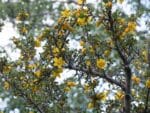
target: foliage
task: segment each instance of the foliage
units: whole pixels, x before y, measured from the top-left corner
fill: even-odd
[[[91,113],[148,113],[150,110],[149,106],[150,84],[150,71],[148,70],[150,67],[150,43],[149,38],[145,38],[142,32],[137,30],[140,18],[147,13],[148,8],[142,5],[142,10],[139,8],[135,14],[128,15],[119,8],[118,4],[121,5],[126,1],[120,0],[106,0],[100,1],[96,4],[88,3],[84,0],[71,1],[61,2],[45,0],[33,1],[22,0],[18,2],[1,2],[0,7],[4,7],[4,13],[1,13],[3,19],[8,18],[12,21],[17,28],[20,35],[12,38],[15,48],[20,51],[20,57],[14,61],[8,58],[8,55],[2,55],[6,52],[1,50],[0,65],[1,84],[6,93],[3,98],[7,97],[12,100],[5,112],[9,112],[10,109],[18,108],[23,113],[31,112],[48,113]],[[58,80],[58,78],[62,79],[67,69],[75,73],[70,77],[66,78],[61,84]],[[70,44],[72,40],[76,40],[80,48],[71,48]],[[50,19],[53,23],[45,25],[42,20],[50,16]],[[135,3],[138,7],[138,3],[136,0],[129,4]],[[68,8],[63,7],[65,3],[68,4]],[[10,9],[6,8],[9,4]]]

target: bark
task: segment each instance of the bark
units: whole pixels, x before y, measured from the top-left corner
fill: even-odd
[[[130,68],[127,68],[125,69],[126,73],[126,85],[125,98],[124,97],[125,101],[124,99],[125,105],[124,104],[125,109],[125,113],[130,113],[131,111],[131,76],[132,74]]]
[[[115,32],[116,32],[114,27],[115,25],[114,26],[114,21],[112,15],[111,8],[108,12],[108,16],[110,25],[110,29],[112,34],[112,39],[116,48],[116,50],[119,56],[123,63],[125,74],[126,78],[125,82],[126,84],[125,89],[124,93],[125,91],[124,104],[124,113],[131,113],[131,78],[132,74],[129,61],[128,62],[128,58],[124,53],[124,51],[122,51],[121,46],[119,43],[118,39],[119,39]]]

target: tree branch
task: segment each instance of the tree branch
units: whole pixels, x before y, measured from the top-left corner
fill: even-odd
[[[38,109],[36,110],[40,112],[38,113],[45,113],[32,99],[28,97],[29,96],[22,91],[22,90],[17,87],[15,83],[13,83],[14,88],[18,89],[17,90],[17,92],[18,90],[21,95],[21,97],[22,97],[28,101],[30,102],[28,103],[31,103],[34,107],[34,108]]]
[[[108,75],[104,75],[106,74],[102,75],[98,72],[93,69],[90,70],[85,68],[81,68],[76,66],[71,65],[73,66],[70,65],[65,67],[65,68],[71,69],[77,71],[81,71],[85,73],[94,75],[104,79],[108,81],[109,83],[114,84],[118,86],[124,91],[125,91],[125,86],[116,80],[115,80]]]
[[[130,64],[127,58],[123,53],[124,52],[120,49],[119,40],[118,42],[119,37],[117,35],[116,37],[116,32],[114,26],[114,21],[112,16],[112,12],[110,8],[108,11],[108,20],[110,24],[110,30],[112,34],[112,38],[114,42],[115,47],[116,45],[116,50],[118,53],[118,54],[123,62],[124,68],[124,70],[126,74],[126,80],[125,95],[125,99],[124,97],[125,101],[124,101],[125,103],[125,113],[130,113],[131,111],[131,78],[132,74],[131,70],[129,66]]]

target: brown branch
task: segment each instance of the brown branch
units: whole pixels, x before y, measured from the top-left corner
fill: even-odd
[[[150,89],[148,88],[147,94],[146,98],[145,105],[144,113],[149,113],[147,112],[148,106],[149,97],[150,93]]]
[[[105,75],[101,75],[100,73],[93,69],[90,70],[85,68],[82,68],[75,66],[72,65],[71,67],[70,65],[65,67],[66,68],[77,71],[81,71],[85,73],[94,75],[104,79],[108,81],[109,83],[114,84],[117,86],[118,86],[124,91],[125,90],[125,86],[119,82],[120,81],[115,80],[108,75],[104,74]]]
[[[38,109],[36,110],[40,112],[38,113],[46,113],[37,105],[39,104],[37,104],[26,94],[20,89],[17,87],[15,83],[13,83],[14,88],[16,88],[17,92],[18,90],[21,95],[21,97],[22,97],[26,100],[30,102],[28,103],[31,103],[34,107],[34,108]]]
[[[108,12],[108,20],[110,24],[110,30],[112,34],[112,38],[116,47],[116,51],[117,51],[120,57],[123,62],[124,68],[124,70],[126,74],[126,81],[125,94],[125,98],[123,99],[125,99],[124,103],[125,101],[125,107],[124,105],[125,109],[125,113],[130,113],[131,111],[131,78],[132,74],[131,70],[129,66],[130,64],[127,58],[123,53],[123,52],[120,48],[119,42],[118,39],[119,39],[117,35],[116,37],[116,32],[114,27],[115,25],[114,26],[114,21],[112,15],[111,9],[109,9]]]

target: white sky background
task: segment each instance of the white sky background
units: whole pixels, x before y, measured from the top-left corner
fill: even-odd
[[[15,29],[14,29],[12,24],[8,22],[3,23],[6,25],[4,27],[3,25],[2,32],[0,32],[0,46],[4,47],[6,49],[7,47],[7,51],[10,56],[13,59],[11,60],[16,60],[19,56],[19,52],[17,51],[12,52],[11,47],[9,45],[13,43],[9,40],[14,36],[18,37],[18,35]],[[130,9],[132,8],[128,3],[128,6],[126,2],[125,1],[122,5],[118,4],[119,7],[123,9],[126,13],[130,15],[132,13]],[[147,29],[143,20],[145,19],[143,19],[140,21],[141,25],[140,27],[137,27],[137,30],[142,30]],[[0,109],[1,111],[4,107],[8,106],[6,104],[6,99],[4,102],[0,97]],[[66,70],[64,74],[66,78],[66,75],[68,75],[67,77],[72,75],[73,73],[72,71],[71,74],[69,70]],[[71,47],[76,47],[79,45],[74,41],[72,42],[71,43]],[[101,1],[99,0],[87,0],[87,2],[97,3],[95,2],[97,1]],[[17,113],[19,112],[15,110],[14,112],[10,112],[13,113]],[[61,82],[64,80],[60,79],[58,80]],[[64,1],[66,0],[62,0],[60,1]],[[149,0],[144,0],[147,1]],[[3,0],[5,1],[7,0]],[[64,77],[63,79],[65,79]]]

